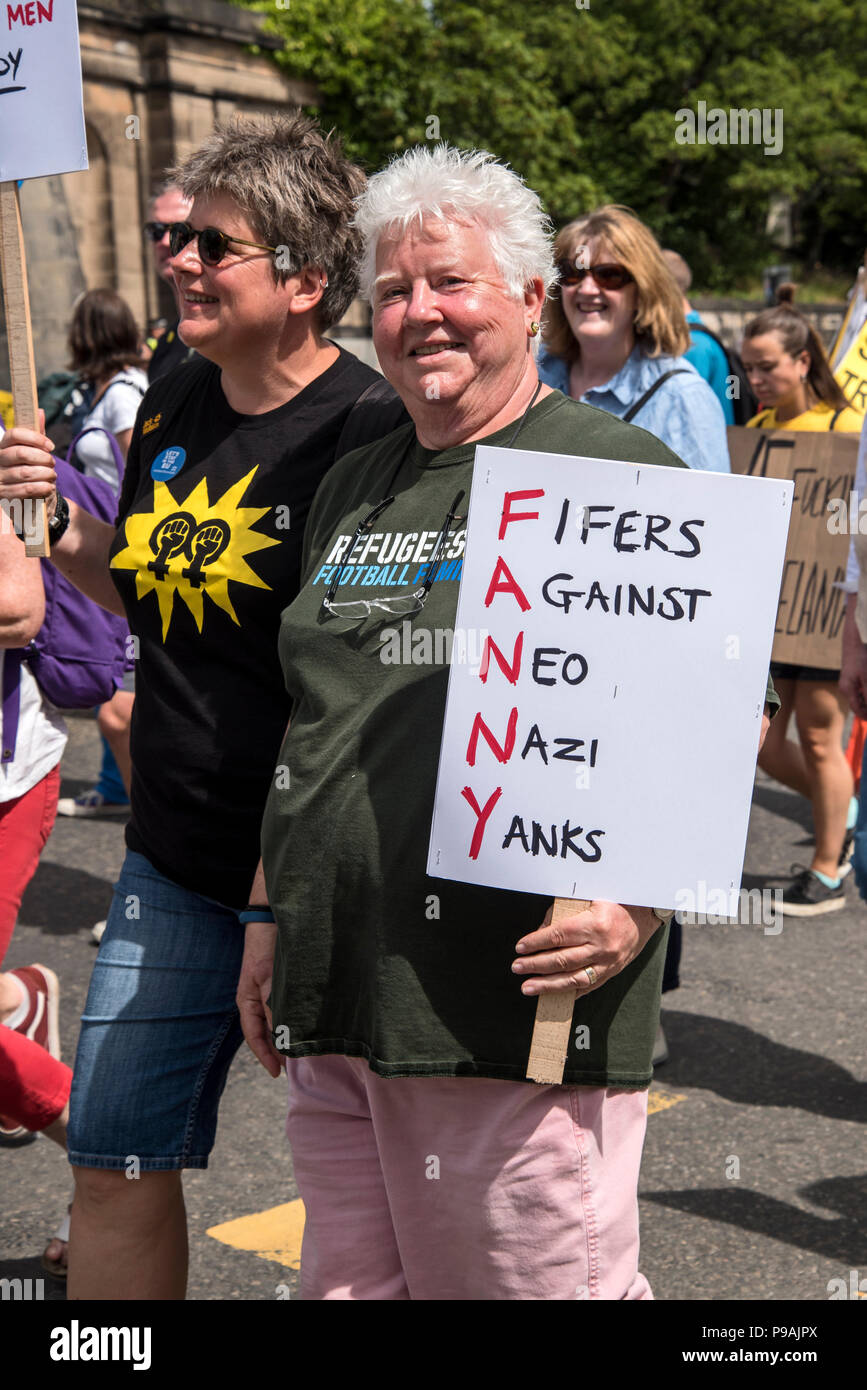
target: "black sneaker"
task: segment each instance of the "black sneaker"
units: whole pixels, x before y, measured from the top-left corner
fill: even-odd
[[[803,916],[814,916],[844,908],[846,901],[843,883],[834,888],[827,887],[814,871],[793,864],[792,871],[796,876],[789,887],[783,891],[781,909],[784,915]]]
[[[846,830],[845,836],[840,855],[838,867],[838,877],[846,877],[851,871],[851,862],[854,846],[855,829],[853,827]]]

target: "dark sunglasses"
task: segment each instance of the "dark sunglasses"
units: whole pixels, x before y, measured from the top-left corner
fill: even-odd
[[[580,285],[588,274],[592,274],[593,278],[599,287],[604,290],[618,290],[634,280],[633,276],[624,266],[617,264],[603,264],[582,268],[577,267],[573,262],[557,262],[557,270],[560,284],[569,287]]]
[[[217,266],[226,255],[230,244],[239,244],[276,253],[276,248],[230,236],[211,226],[198,231],[185,222],[171,224],[170,231],[170,250],[172,257],[176,257],[193,239],[197,238],[199,259],[209,266]]]
[[[157,243],[161,241],[166,233],[170,232],[172,224],[168,223],[151,221],[144,224],[144,232],[146,237],[152,242]]]

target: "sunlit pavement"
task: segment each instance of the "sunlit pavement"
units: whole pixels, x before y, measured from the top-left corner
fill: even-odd
[[[846,910],[811,919],[787,919],[779,934],[763,925],[685,927],[681,989],[665,997],[663,1014],[670,1055],[652,1088],[641,1187],[642,1267],[658,1299],[827,1300],[829,1280],[867,1273],[863,1236],[867,1191],[862,1154],[865,1117],[865,937],[867,910],[849,881]],[[191,1239],[191,1299],[296,1299],[303,1219],[284,1134],[285,1082],[269,1078],[244,1048],[230,1071],[211,1167],[184,1178]],[[65,1060],[72,1062],[79,1018],[96,949],[89,929],[107,912],[111,882],[121,862],[123,833],[119,822],[59,820],[30,890],[5,964],[7,969],[39,960],[55,969],[61,981],[61,1036]],[[45,1277],[38,1260],[70,1197],[70,1174],[59,1148],[41,1138],[21,1149],[0,1149],[1,1212],[0,1277],[45,1278],[45,1298],[64,1298],[64,1285]],[[810,862],[807,804],[760,776],[754,799],[744,885],[782,887],[792,861]],[[75,717],[64,765],[64,796],[91,786],[99,757],[95,723]]]

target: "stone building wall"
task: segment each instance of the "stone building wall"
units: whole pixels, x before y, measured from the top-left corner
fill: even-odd
[[[697,297],[691,301],[705,323],[730,347],[739,348],[746,322],[753,318],[764,306],[753,301],[730,299],[717,299]],[[846,306],[838,303],[799,303],[795,305],[817,330],[826,347],[830,347],[841,325]]]
[[[173,316],[172,292],[156,275],[142,232],[149,197],[168,167],[191,152],[217,121],[237,112],[265,112],[317,101],[311,85],[288,78],[269,57],[281,42],[262,32],[262,17],[215,0],[139,0],[124,6],[117,0],[77,0],[89,170],[24,182],[20,195],[26,246],[37,377],[66,366],[66,337],[72,306],[81,290],[103,286],[115,289],[127,299],[140,325],[159,315]],[[5,334],[0,330],[0,390],[9,386]],[[248,47],[255,43],[263,52],[252,54]]]

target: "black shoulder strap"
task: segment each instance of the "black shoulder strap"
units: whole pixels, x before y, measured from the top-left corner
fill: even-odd
[[[833,431],[835,429],[837,422],[845,407],[836,410],[831,419],[829,426],[829,431]]]
[[[346,418],[335,450],[335,461],[353,450],[384,436],[407,422],[410,418],[400,398],[386,379],[380,376],[366,388],[358,398]]]
[[[621,418],[626,422],[632,421],[637,414],[661,386],[671,377],[678,374],[688,374],[687,368],[675,368],[663,373],[637,401],[629,409]]]
[[[728,350],[723,342],[716,333],[704,324],[699,322],[687,321],[687,326],[691,334],[694,331],[702,332],[708,336],[722,348],[724,352],[728,355]]]
[[[147,387],[131,377],[122,375],[111,381],[103,394],[103,399],[113,387],[123,384],[132,387],[143,396]]]

